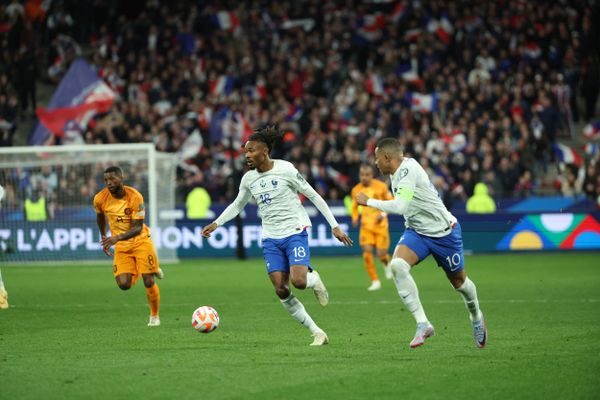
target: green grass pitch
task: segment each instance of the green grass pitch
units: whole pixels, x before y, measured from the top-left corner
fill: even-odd
[[[600,258],[598,253],[552,253],[548,254],[514,254],[469,256],[466,270],[477,285],[490,336],[487,349],[479,350],[473,344],[467,310],[431,258],[413,270],[426,311],[437,332],[422,348],[408,349],[415,325],[389,281],[383,279],[384,289],[378,292],[366,292],[368,283],[360,257],[336,258],[313,257],[313,262],[329,287],[331,305],[321,309],[311,292],[295,291],[317,323],[329,334],[331,344],[321,348],[310,347],[310,333],[289,317],[276,299],[260,258],[241,262],[230,260],[198,260],[165,267],[166,277],[161,283],[161,328],[147,328],[148,311],[142,282],[128,292],[121,292],[114,283],[110,261],[101,266],[15,266],[1,267],[12,308],[0,312],[0,399],[412,399],[457,398],[498,399],[600,399]],[[191,312],[200,305],[212,305],[221,315],[221,326],[211,334],[198,334],[190,327]]]

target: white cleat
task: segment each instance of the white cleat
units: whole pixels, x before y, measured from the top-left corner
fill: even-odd
[[[324,307],[328,304],[329,300],[329,295],[327,290],[318,273],[319,272],[313,271],[309,273],[311,273],[316,275],[317,281],[314,286],[313,291],[314,289],[315,296],[320,305]]]
[[[371,285],[366,289],[369,291],[376,291],[381,289],[382,287],[381,282],[378,280],[374,281],[372,281]]]
[[[390,280],[393,279],[393,273],[391,268],[388,263],[388,265],[384,265],[384,271],[386,279]]]
[[[163,270],[160,268],[158,268],[158,272],[154,275],[159,279],[163,279],[165,275]]]
[[[325,332],[321,331],[314,334],[313,335],[314,339],[310,346],[321,346],[325,345],[329,343],[329,341],[328,337]]]
[[[433,325],[428,322],[422,323],[417,323],[416,333],[413,339],[410,343],[410,348],[415,348],[423,345],[426,339],[432,336],[434,336],[435,332]]]
[[[9,308],[8,299],[8,295],[7,291],[3,288],[1,288],[0,291],[0,309],[7,309]]]
[[[159,316],[150,316],[148,324],[149,327],[156,327],[160,326],[160,320]]]

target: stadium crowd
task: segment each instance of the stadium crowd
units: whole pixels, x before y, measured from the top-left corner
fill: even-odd
[[[159,150],[178,153],[196,129],[201,135],[203,146],[178,172],[178,203],[194,186],[205,186],[215,202],[233,198],[236,189],[228,179],[234,168],[244,168],[239,146],[253,127],[278,122],[285,135],[274,156],[291,160],[326,199],[342,199],[357,180],[359,163],[371,161],[377,139],[388,136],[399,137],[408,152],[433,174],[433,181],[449,206],[456,199],[467,200],[477,182],[486,182],[492,196],[526,197],[535,193],[600,196],[597,156],[580,165],[559,164],[552,148],[559,138],[571,138],[575,121],[592,119],[600,86],[598,58],[598,27],[591,24],[597,12],[589,1],[521,1],[477,2],[473,0],[447,1],[316,1],[266,2],[145,2],[140,12],[115,12],[117,6],[95,1],[93,16],[68,1],[54,1],[45,21],[53,20],[50,38],[69,37],[91,51],[88,59],[119,97],[108,114],[97,116],[80,135],[86,143],[154,142]],[[8,122],[16,101],[7,85],[0,86],[0,115]],[[9,51],[6,39],[2,40],[3,66],[18,65]],[[0,70],[0,85],[12,79],[7,71]],[[8,9],[14,2],[0,8],[2,19],[10,15]],[[54,60],[48,62],[48,72],[56,73]]]

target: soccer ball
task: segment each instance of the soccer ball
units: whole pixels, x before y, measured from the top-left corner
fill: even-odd
[[[192,317],[192,327],[199,332],[204,333],[209,333],[213,331],[218,327],[220,319],[218,314],[216,310],[209,306],[201,306],[194,311]]]

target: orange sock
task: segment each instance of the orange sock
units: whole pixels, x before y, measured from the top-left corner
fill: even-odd
[[[151,287],[146,289],[148,302],[150,307],[150,316],[158,316],[159,312],[160,298],[160,291],[158,286],[156,283]]]
[[[370,279],[373,281],[379,280],[378,276],[376,272],[374,262],[374,258],[372,253],[364,252],[363,253],[363,257],[365,269],[369,275]]]
[[[390,260],[390,258],[389,254],[387,254],[384,256],[379,258],[380,262],[385,266],[387,266]]]

